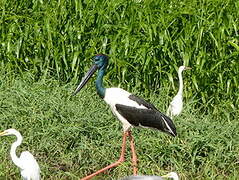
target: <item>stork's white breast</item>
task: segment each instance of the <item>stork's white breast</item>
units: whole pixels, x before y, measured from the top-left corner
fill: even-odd
[[[120,104],[133,107],[145,109],[146,107],[142,105],[140,105],[136,102],[128,98],[132,94],[120,88],[107,88],[105,94],[104,101],[108,104],[110,105],[112,111],[123,124],[123,127],[124,131],[127,131],[131,126],[125,118],[118,113],[115,106],[116,104]]]

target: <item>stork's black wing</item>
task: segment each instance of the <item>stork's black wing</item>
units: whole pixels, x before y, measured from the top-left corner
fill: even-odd
[[[157,110],[157,108],[152,104],[139,97],[135,95],[131,94],[129,97],[129,99],[130,99],[134,101],[140,105],[142,105],[149,109],[152,109]]]
[[[128,122],[134,126],[142,126],[146,127],[153,128],[160,130],[173,136],[175,136],[177,135],[176,130],[176,128],[171,119],[157,110],[153,109],[145,109],[128,106],[120,104],[116,104],[116,109]]]

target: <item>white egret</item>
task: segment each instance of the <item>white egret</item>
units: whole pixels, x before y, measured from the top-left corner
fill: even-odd
[[[133,139],[130,129],[133,127],[147,127],[159,130],[168,134],[174,137],[177,135],[176,128],[171,119],[159,111],[155,106],[141,98],[130,93],[120,88],[105,88],[103,85],[103,77],[105,73],[108,63],[108,56],[103,54],[99,54],[94,57],[94,64],[84,77],[75,91],[74,94],[77,94],[85,85],[92,76],[97,69],[98,71],[98,75],[96,81],[96,89],[99,96],[110,106],[113,113],[123,124],[123,131],[124,131],[121,151],[121,155],[118,161],[82,179],[83,180],[89,179],[98,174],[105,171],[110,168],[117,166],[124,161],[124,156],[126,148],[126,138],[129,136],[132,155],[133,172],[135,176],[137,173],[137,157],[135,151]]]
[[[17,136],[17,140],[13,143],[11,147],[10,154],[12,160],[15,165],[20,168],[21,174],[23,179],[26,180],[40,180],[40,169],[38,164],[34,157],[29,151],[25,151],[21,153],[20,157],[17,157],[16,152],[16,148],[22,143],[22,139],[23,139],[20,133],[20,132],[15,129],[8,129],[0,133],[0,136],[13,135]]]
[[[171,102],[167,110],[167,113],[166,114],[171,118],[173,118],[173,116],[177,116],[178,115],[182,112],[183,106],[183,83],[182,72],[185,70],[191,69],[190,67],[182,66],[180,66],[178,70],[179,86],[179,88],[178,92]]]
[[[179,180],[179,178],[176,172],[171,172],[163,176],[153,176],[145,175],[133,176],[129,176],[122,179],[120,180],[162,180],[166,178],[169,178],[175,180]]]

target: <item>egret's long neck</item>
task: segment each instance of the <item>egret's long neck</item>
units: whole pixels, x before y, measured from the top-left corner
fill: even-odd
[[[179,82],[179,87],[178,94],[182,95],[183,93],[183,84],[182,71],[180,71],[178,72]]]
[[[99,70],[98,75],[96,81],[96,88],[98,95],[102,98],[104,98],[105,94],[105,89],[103,85],[103,77],[105,73],[105,69],[103,68]]]
[[[16,149],[22,142],[22,137],[19,133],[19,135],[16,135],[17,139],[12,145],[11,147],[10,154],[11,157],[14,164],[19,167],[21,168],[22,166],[20,160],[17,156],[16,153]]]

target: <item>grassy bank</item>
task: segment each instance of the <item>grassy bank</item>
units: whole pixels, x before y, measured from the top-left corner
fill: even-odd
[[[71,97],[75,84],[83,75],[89,67],[91,57],[98,53],[107,53],[110,57],[110,63],[108,73],[105,78],[109,86],[117,85],[149,100],[165,113],[168,104],[178,88],[176,69],[182,64],[191,66],[193,70],[184,73],[184,77],[186,104],[184,111],[181,116],[175,119],[178,137],[172,138],[159,132],[146,129],[133,129],[137,148],[140,174],[154,174],[161,175],[169,171],[177,171],[182,179],[238,179],[239,175],[239,125],[238,121],[239,113],[239,68],[238,58],[239,52],[238,32],[239,22],[239,1],[228,0],[218,1],[209,0],[203,1],[189,0],[152,1],[154,0],[134,1],[117,0],[113,1],[76,0],[68,1],[60,0],[44,1],[14,0],[10,1],[2,0],[0,6],[0,130],[13,127],[19,130],[24,137],[24,142],[18,151],[29,149],[36,157],[40,165],[43,179],[77,179],[93,172],[105,166],[118,159],[120,150],[122,130],[121,125],[112,114],[109,109],[95,93],[93,82],[75,97]],[[10,160],[9,151],[10,145],[15,139],[11,137],[0,137],[0,179],[19,179],[19,171]],[[99,175],[97,179],[115,179],[132,174],[128,160],[123,165],[112,170],[107,174]],[[131,159],[128,153],[127,160]]]
[[[24,150],[30,150],[35,156],[40,165],[43,179],[77,179],[93,172],[109,164],[118,159],[120,148],[122,131],[121,125],[111,113],[107,105],[96,95],[93,84],[89,84],[84,90],[75,97],[70,97],[75,85],[71,84],[61,85],[53,79],[34,82],[30,74],[19,79],[17,78],[11,79],[2,75],[0,81],[0,114],[1,130],[12,127],[18,129],[24,137],[23,143],[18,149],[18,154]],[[137,153],[139,160],[139,173],[161,175],[171,171],[177,171],[182,179],[238,179],[239,175],[238,157],[239,147],[239,139],[238,130],[239,124],[237,119],[231,118],[230,113],[234,113],[235,116],[239,116],[237,111],[225,113],[221,105],[216,107],[219,112],[213,115],[205,115],[201,109],[194,108],[196,101],[192,99],[188,99],[184,111],[181,116],[174,120],[177,128],[178,135],[176,138],[172,138],[160,132],[147,129],[134,129],[133,134],[135,137]],[[12,162],[9,155],[10,145],[15,139],[12,137],[1,137],[0,140],[0,179],[19,179],[20,175],[18,170]],[[128,152],[127,157],[127,162],[103,175],[99,175],[96,179],[117,179],[132,174],[130,162],[130,155]],[[165,112],[167,105],[163,102],[170,99],[167,95],[166,90],[163,90],[160,96],[153,93],[147,99],[153,103],[160,109]],[[137,94],[144,97],[144,94]]]

